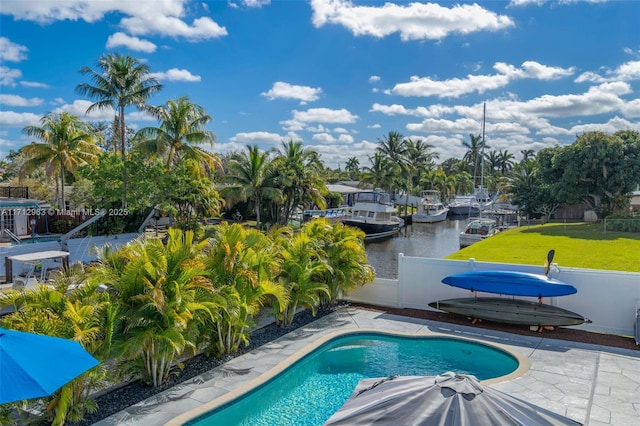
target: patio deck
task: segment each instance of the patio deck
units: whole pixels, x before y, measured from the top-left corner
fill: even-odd
[[[350,307],[321,318],[249,353],[236,358],[225,364],[111,416],[94,424],[100,426],[166,424],[177,417],[239,388],[268,371],[309,344],[322,337],[342,329],[372,329],[421,334],[436,333],[475,339],[484,342],[498,343],[529,359],[531,368],[521,376],[507,381],[487,385],[591,426],[612,425],[619,426],[640,424],[640,351],[548,339],[543,335],[525,336],[369,311]]]

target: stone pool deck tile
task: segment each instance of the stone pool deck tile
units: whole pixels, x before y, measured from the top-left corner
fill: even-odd
[[[500,344],[527,357],[532,367],[522,376],[489,386],[571,418],[588,426],[636,426],[640,424],[640,351],[629,350],[548,339],[543,334],[526,336],[410,318],[353,308],[347,308],[320,319],[240,357],[98,422],[96,426],[119,425],[161,425],[180,415],[239,388],[266,372],[318,339],[342,329],[371,329],[423,334],[438,333]]]

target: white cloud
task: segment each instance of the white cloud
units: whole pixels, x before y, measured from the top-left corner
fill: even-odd
[[[238,133],[234,136],[229,139],[230,142],[237,144],[247,145],[247,144],[251,145],[261,143],[265,143],[271,145],[275,145],[280,144],[285,137],[275,133],[260,131],[256,132],[248,132]]]
[[[71,104],[67,103],[61,105],[53,110],[54,113],[67,112],[78,116],[82,119],[88,121],[113,121],[115,114],[113,109],[109,108],[101,110],[95,109],[87,115],[86,111],[93,102],[88,100],[74,100]],[[125,118],[128,126],[136,129],[135,121],[157,121],[152,116],[145,112],[137,111],[132,111],[126,114]]]
[[[43,103],[43,99],[39,98],[32,98],[28,99],[21,96],[9,94],[0,94],[0,104],[13,107],[29,107],[38,106]]]
[[[271,2],[271,0],[242,0],[242,3],[247,7],[254,7],[259,8],[265,5],[269,5]]]
[[[545,66],[534,61],[525,61],[520,68],[501,62],[494,64],[494,68],[499,74],[487,75],[469,75],[465,78],[454,78],[447,80],[435,80],[429,77],[412,76],[409,82],[396,84],[393,88],[385,93],[403,96],[418,96],[423,97],[436,96],[442,98],[456,98],[466,94],[476,92],[481,94],[487,91],[497,89],[505,86],[515,79],[533,78],[539,80],[555,80],[573,74],[574,68],[563,69],[565,68]]]
[[[326,133],[330,131],[330,130],[321,124],[320,123],[317,127],[311,126],[306,127],[304,130],[309,132],[316,133]]]
[[[36,88],[47,88],[50,86],[44,83],[37,82],[23,81],[25,80],[21,81],[20,80],[20,85],[25,87]]]
[[[159,80],[177,81],[192,82],[201,82],[201,76],[197,75],[193,75],[189,70],[183,69],[172,68],[164,72],[150,73],[150,77],[151,76]]]
[[[601,75],[592,71],[588,71],[582,74],[575,79],[575,82],[579,83],[584,82],[592,82],[599,83],[613,81],[635,81],[640,80],[640,61],[630,61],[621,65],[614,70],[606,69],[604,75]]]
[[[450,8],[444,7],[434,3],[420,3],[416,2],[403,5],[386,3],[382,6],[356,6],[348,0],[311,0],[311,6],[313,10],[312,22],[314,26],[321,27],[327,24],[336,24],[341,25],[351,31],[355,36],[368,35],[380,38],[399,32],[402,41],[426,39],[439,40],[453,33],[467,34],[482,30],[494,31],[513,27],[514,23],[508,16],[496,14],[476,4],[466,5],[455,5]]]
[[[381,79],[381,77],[376,75],[373,75],[369,77],[368,81],[373,84],[379,82]]]
[[[17,69],[12,69],[4,66],[0,66],[0,85],[14,86],[16,85],[15,80],[22,77],[22,72]]]
[[[344,143],[350,144],[353,143],[354,139],[353,136],[352,136],[348,134],[340,134],[339,138],[338,136],[338,141]]]
[[[335,110],[326,108],[312,108],[304,111],[293,110],[293,119],[300,122],[307,123],[315,122],[316,123],[353,123],[357,120],[358,116],[351,114],[348,110],[344,109]]]
[[[227,35],[227,30],[208,17],[195,18],[189,25],[184,19],[186,14],[184,6],[187,0],[138,0],[134,2],[127,0],[93,1],[79,0],[59,0],[57,1],[41,1],[37,2],[13,1],[3,3],[3,13],[12,15],[15,19],[49,23],[61,20],[83,20],[90,23],[101,20],[106,15],[110,13],[119,13],[126,16],[120,20],[120,26],[132,35],[146,35],[155,34],[174,37],[182,37],[192,40],[199,40],[213,38]]]
[[[148,53],[152,53],[156,51],[157,46],[153,43],[149,41],[141,39],[137,37],[133,37],[121,32],[117,32],[108,37],[107,41],[106,46],[109,49],[120,47],[125,47],[135,51],[140,51]]]
[[[377,129],[381,128],[381,125],[377,123],[375,123],[375,124],[367,126],[369,128],[373,129]]]
[[[19,113],[11,111],[0,110],[0,126],[5,127],[17,127],[19,128],[32,125],[38,125],[41,116],[36,114],[30,113]]]
[[[340,127],[337,127],[333,129],[333,132],[338,133],[348,133],[348,130],[344,128]]]
[[[15,62],[19,62],[27,58],[26,53],[28,50],[26,46],[20,45],[12,42],[9,38],[5,37],[0,37],[0,60],[5,61]]]
[[[260,93],[263,96],[270,100],[281,99],[292,99],[299,100],[303,104],[317,100],[322,90],[321,88],[315,88],[307,86],[295,85],[279,81],[274,83],[271,89],[267,92]]]
[[[331,135],[327,133],[317,133],[312,136],[312,140],[316,142],[323,143],[332,143],[336,142],[336,138]]]

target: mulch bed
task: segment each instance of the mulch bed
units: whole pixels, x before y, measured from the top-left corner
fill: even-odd
[[[442,312],[421,310],[406,308],[401,309],[384,307],[362,304],[353,304],[352,302],[351,306],[364,309],[391,314],[455,324],[500,331],[521,335],[536,336],[541,336],[546,338],[593,344],[635,350],[640,352],[640,346],[636,345],[633,337],[629,337],[592,332],[565,327],[557,327],[552,330],[545,330],[541,333],[537,331],[531,331],[529,327],[523,326],[504,324],[487,321],[472,324],[470,320],[466,317]]]

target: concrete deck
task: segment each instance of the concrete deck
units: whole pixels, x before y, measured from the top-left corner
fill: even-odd
[[[487,385],[591,426],[611,425],[620,426],[640,424],[640,350],[636,351],[549,339],[541,335],[524,336],[399,316],[353,308],[348,308],[322,318],[217,368],[100,421],[95,425],[157,425],[164,424],[187,412],[199,408],[213,400],[246,386],[248,382],[267,372],[311,343],[340,329],[372,329],[424,334],[432,332],[475,339],[485,342],[498,343],[529,359],[531,368],[518,378]]]

